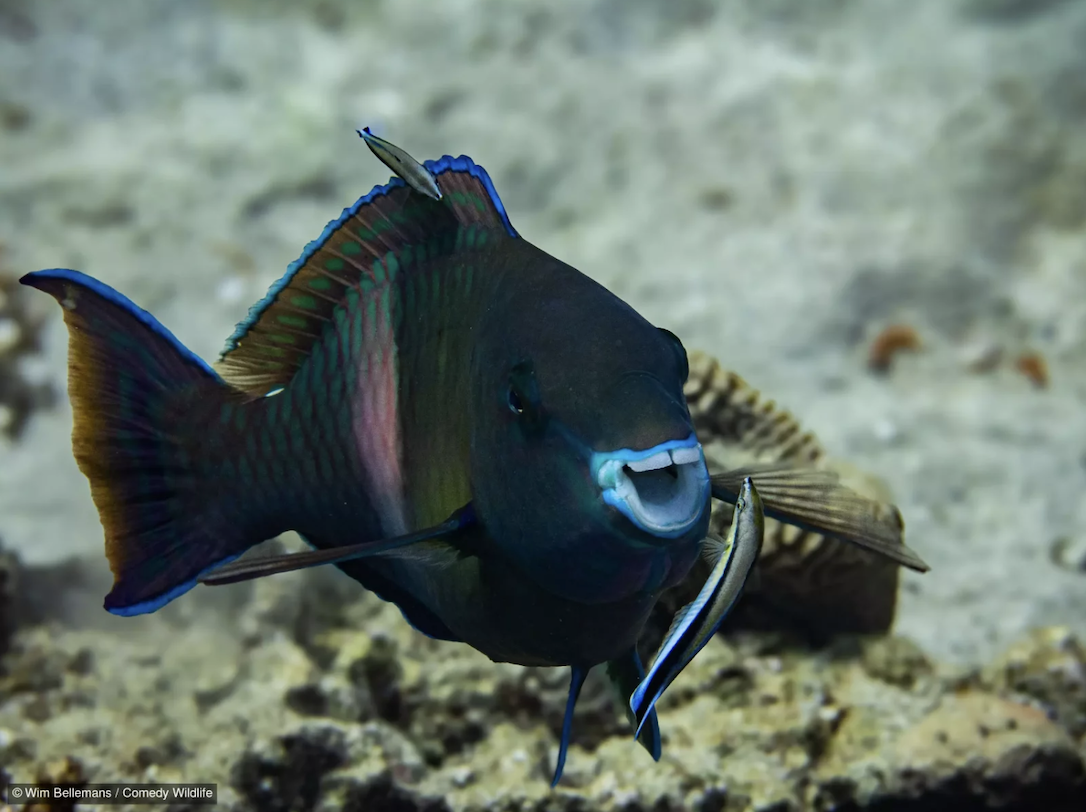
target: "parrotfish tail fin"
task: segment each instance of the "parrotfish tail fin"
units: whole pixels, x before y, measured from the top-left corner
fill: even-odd
[[[234,523],[190,472],[191,445],[186,445],[181,415],[184,408],[216,398],[225,401],[228,390],[203,361],[184,348],[164,326],[113,289],[81,273],[68,270],[46,270],[24,276],[20,282],[50,294],[61,304],[69,333],[69,392],[74,414],[73,451],[80,468],[89,481],[105,534],[106,554],[116,580],[104,603],[107,611],[126,616],[152,612],[191,588],[200,572],[243,553]]]
[[[562,777],[572,730],[573,717],[576,703],[588,673],[588,669],[573,666],[571,670],[571,680],[563,722],[558,756],[554,775],[551,784],[552,788],[556,787]]]
[[[607,673],[613,687],[617,693],[631,727],[636,730],[637,720],[629,704],[631,696],[645,677],[645,670],[635,647],[626,655],[607,662]],[[660,729],[655,709],[649,710],[647,723],[642,727],[637,740],[656,762],[660,760],[662,749]]]

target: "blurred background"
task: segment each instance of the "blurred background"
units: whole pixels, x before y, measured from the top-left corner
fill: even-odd
[[[112,619],[98,607],[108,582],[98,518],[70,450],[71,415],[65,389],[66,333],[54,303],[12,285],[21,272],[54,267],[77,268],[115,287],[152,312],[198,355],[213,360],[237,321],[331,218],[389,175],[354,134],[366,124],[420,159],[465,153],[488,169],[520,234],[606,285],[654,322],[717,358],[813,429],[829,452],[885,480],[905,518],[908,542],[933,566],[929,575],[903,575],[896,630],[933,658],[968,673],[1042,626],[1086,632],[1086,31],[1086,3],[1079,0],[671,0],[445,0],[110,0],[0,0],[0,542],[28,568],[34,619],[61,622],[68,635],[94,625],[119,646],[168,622],[191,644],[184,666],[196,680],[232,667],[235,642],[210,642],[243,622],[232,610],[282,623],[251,589],[184,598],[162,618]],[[332,574],[327,581],[350,603],[353,584]],[[648,771],[625,738],[620,752]],[[362,601],[367,619],[385,609]]]

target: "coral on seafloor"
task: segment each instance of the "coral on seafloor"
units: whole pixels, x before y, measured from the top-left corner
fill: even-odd
[[[208,593],[214,599],[173,607],[124,633],[31,623],[15,632],[0,675],[0,763],[12,779],[58,781],[62,772],[90,782],[215,782],[220,808],[240,811],[333,810],[714,810],[776,812],[815,810],[1072,812],[1086,808],[1086,652],[1067,630],[1046,629],[1029,636],[984,669],[967,670],[933,661],[912,642],[898,637],[840,638],[818,649],[788,643],[778,634],[749,632],[712,641],[666,694],[659,706],[665,752],[655,765],[635,742],[603,679],[593,673],[576,711],[573,746],[562,783],[552,792],[547,780],[554,765],[567,679],[563,669],[534,669],[490,662],[466,646],[429,640],[408,627],[393,607],[356,590],[334,573],[309,573]],[[224,613],[223,595],[236,610]]]

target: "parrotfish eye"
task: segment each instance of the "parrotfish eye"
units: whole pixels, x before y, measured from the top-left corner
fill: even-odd
[[[519,417],[522,425],[532,431],[539,431],[546,420],[542,406],[541,397],[531,361],[522,361],[513,367],[509,376],[507,398],[507,403],[511,411]]]
[[[663,334],[670,339],[673,344],[679,358],[682,381],[685,383],[689,375],[689,365],[686,351],[680,339],[672,332],[664,328],[656,328]]]

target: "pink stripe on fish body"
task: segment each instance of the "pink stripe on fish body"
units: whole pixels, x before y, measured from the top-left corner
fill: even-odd
[[[353,403],[352,429],[371,498],[381,520],[382,529],[387,537],[407,534],[403,485],[402,444],[398,408],[398,355],[390,309],[382,306],[381,298],[387,287],[387,283],[362,294],[359,304],[360,310],[356,323],[358,335],[352,330],[359,367]]]

